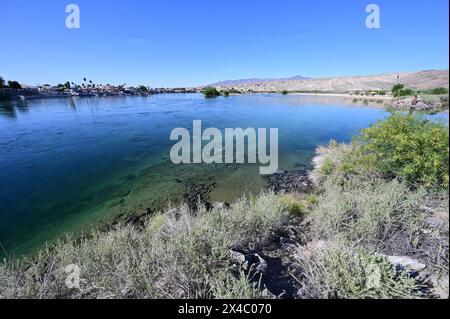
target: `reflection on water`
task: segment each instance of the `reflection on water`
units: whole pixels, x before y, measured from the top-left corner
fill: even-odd
[[[345,143],[362,128],[387,115],[381,109],[366,107],[363,103],[340,97],[295,95],[246,95],[206,99],[200,94],[144,96],[142,97],[66,98],[20,101],[0,101],[0,243],[8,251],[18,254],[32,252],[46,241],[60,237],[66,231],[84,231],[93,226],[127,214],[152,211],[183,200],[187,191],[195,183],[211,186],[210,200],[230,202],[245,193],[256,193],[266,186],[258,171],[259,165],[173,165],[168,156],[173,143],[169,139],[171,130],[177,127],[192,128],[192,120],[201,119],[203,127],[216,127],[222,130],[227,127],[279,128],[279,162],[282,169],[308,169],[316,146],[332,139]]]
[[[27,102],[26,101],[12,100],[0,100],[0,117],[4,117],[8,119],[14,119],[17,117],[17,113],[25,113],[29,111],[29,107]]]

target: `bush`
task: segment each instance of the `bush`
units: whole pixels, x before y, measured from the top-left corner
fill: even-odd
[[[261,299],[262,297],[261,290],[260,290],[252,284],[250,283],[251,279],[248,275],[241,273],[238,279],[234,278],[229,271],[219,271],[212,279],[212,293],[216,299]]]
[[[295,198],[291,195],[286,195],[280,198],[280,202],[287,207],[292,216],[301,216],[307,213],[308,209],[307,206],[304,201]]]
[[[404,87],[404,85],[400,84],[395,84],[392,88],[391,90],[393,95],[396,96],[398,96],[398,92],[400,92]]]
[[[231,89],[227,90],[230,94],[241,94],[241,91],[240,91],[235,88],[229,88]]]
[[[413,89],[406,88],[408,89],[404,89],[399,92],[399,96],[403,97],[406,96],[411,96],[415,94],[415,91],[411,90]]]
[[[363,173],[368,175],[375,173],[373,169],[362,156],[359,148],[346,144],[339,144],[335,141],[331,141],[328,146],[321,146],[316,149],[316,157],[314,160],[314,170],[310,173],[310,177],[316,185],[319,185],[321,181],[330,176],[342,175],[343,176],[359,174]]]
[[[359,299],[416,298],[421,297],[420,284],[405,272],[397,273],[391,263],[384,257],[358,249],[349,249],[347,243],[338,247],[332,247],[320,248],[316,247],[300,248],[296,255],[296,262],[302,273],[300,283],[303,287],[300,291],[302,298],[349,299]]]
[[[397,84],[393,86],[392,90],[391,90],[394,97],[399,97],[410,96],[414,94],[415,93],[412,89],[406,88],[403,87],[405,86],[401,84]]]
[[[150,91],[148,86],[143,85],[139,85],[138,88],[139,91],[145,94],[148,94]]]
[[[288,93],[288,91],[287,90],[283,90],[282,93],[282,95],[287,95]]]
[[[311,215],[313,219],[313,232],[317,238],[333,240],[338,237],[344,238],[350,242],[356,242],[373,249],[384,249],[389,246],[390,240],[396,238],[400,231],[404,233],[405,241],[400,245],[412,246],[415,238],[425,216],[418,207],[425,200],[426,192],[422,189],[411,191],[407,185],[396,180],[387,181],[377,178],[370,179],[357,176],[350,178],[343,182],[332,177],[325,182],[323,187],[324,191],[319,199],[319,203],[313,210]],[[401,240],[397,238],[399,245]]]
[[[448,127],[441,123],[435,123],[418,116],[412,115],[394,114],[387,119],[379,122],[369,128],[363,130],[360,136],[355,139],[363,153],[367,154],[365,158],[384,174],[392,177],[399,176],[404,178],[411,183],[419,183],[429,186],[439,186],[448,187],[449,183],[449,134]]]
[[[333,162],[330,158],[326,158],[323,162],[321,167],[320,170],[321,174],[327,176],[332,174],[335,167]]]
[[[8,81],[8,84],[9,88],[18,90],[21,89],[22,89],[22,87],[19,82],[15,81]]]
[[[212,87],[206,87],[203,92],[205,97],[215,97],[220,95],[220,93],[216,88]]]
[[[435,88],[431,90],[431,94],[439,95],[444,94],[448,94],[449,92],[447,88],[439,87],[440,88]]]

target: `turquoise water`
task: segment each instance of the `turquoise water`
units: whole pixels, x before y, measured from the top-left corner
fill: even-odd
[[[190,183],[202,183],[211,187],[210,200],[230,202],[245,193],[257,193],[266,186],[258,171],[258,165],[173,165],[169,158],[169,150],[174,143],[169,140],[171,129],[178,127],[192,128],[192,120],[202,120],[203,127],[279,128],[280,168],[290,170],[309,167],[316,145],[329,143],[330,138],[345,143],[362,128],[388,114],[382,110],[341,98],[319,97],[295,95],[246,95],[206,99],[198,94],[160,95],[145,97],[79,98],[32,100],[25,102],[12,102],[0,101],[0,241],[3,253],[19,255],[33,252],[47,242],[60,237],[66,232],[83,232],[97,225],[106,224],[117,217],[148,212],[182,201]]]

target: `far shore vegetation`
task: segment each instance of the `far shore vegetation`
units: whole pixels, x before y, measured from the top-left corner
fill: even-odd
[[[206,98],[209,98],[219,96],[221,95],[219,91],[216,88],[212,87],[206,87],[205,89],[204,87],[203,93]]]

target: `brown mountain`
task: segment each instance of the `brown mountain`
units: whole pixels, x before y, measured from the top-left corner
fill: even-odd
[[[222,89],[234,88],[245,91],[250,90],[258,92],[269,91],[315,91],[342,92],[372,90],[387,90],[391,89],[393,85],[399,83],[413,89],[428,89],[438,87],[449,87],[449,70],[427,70],[418,72],[402,72],[363,76],[349,76],[341,77],[305,79],[301,78],[275,79],[273,80],[267,79],[260,81],[239,82],[227,81],[216,83],[215,87]]]

